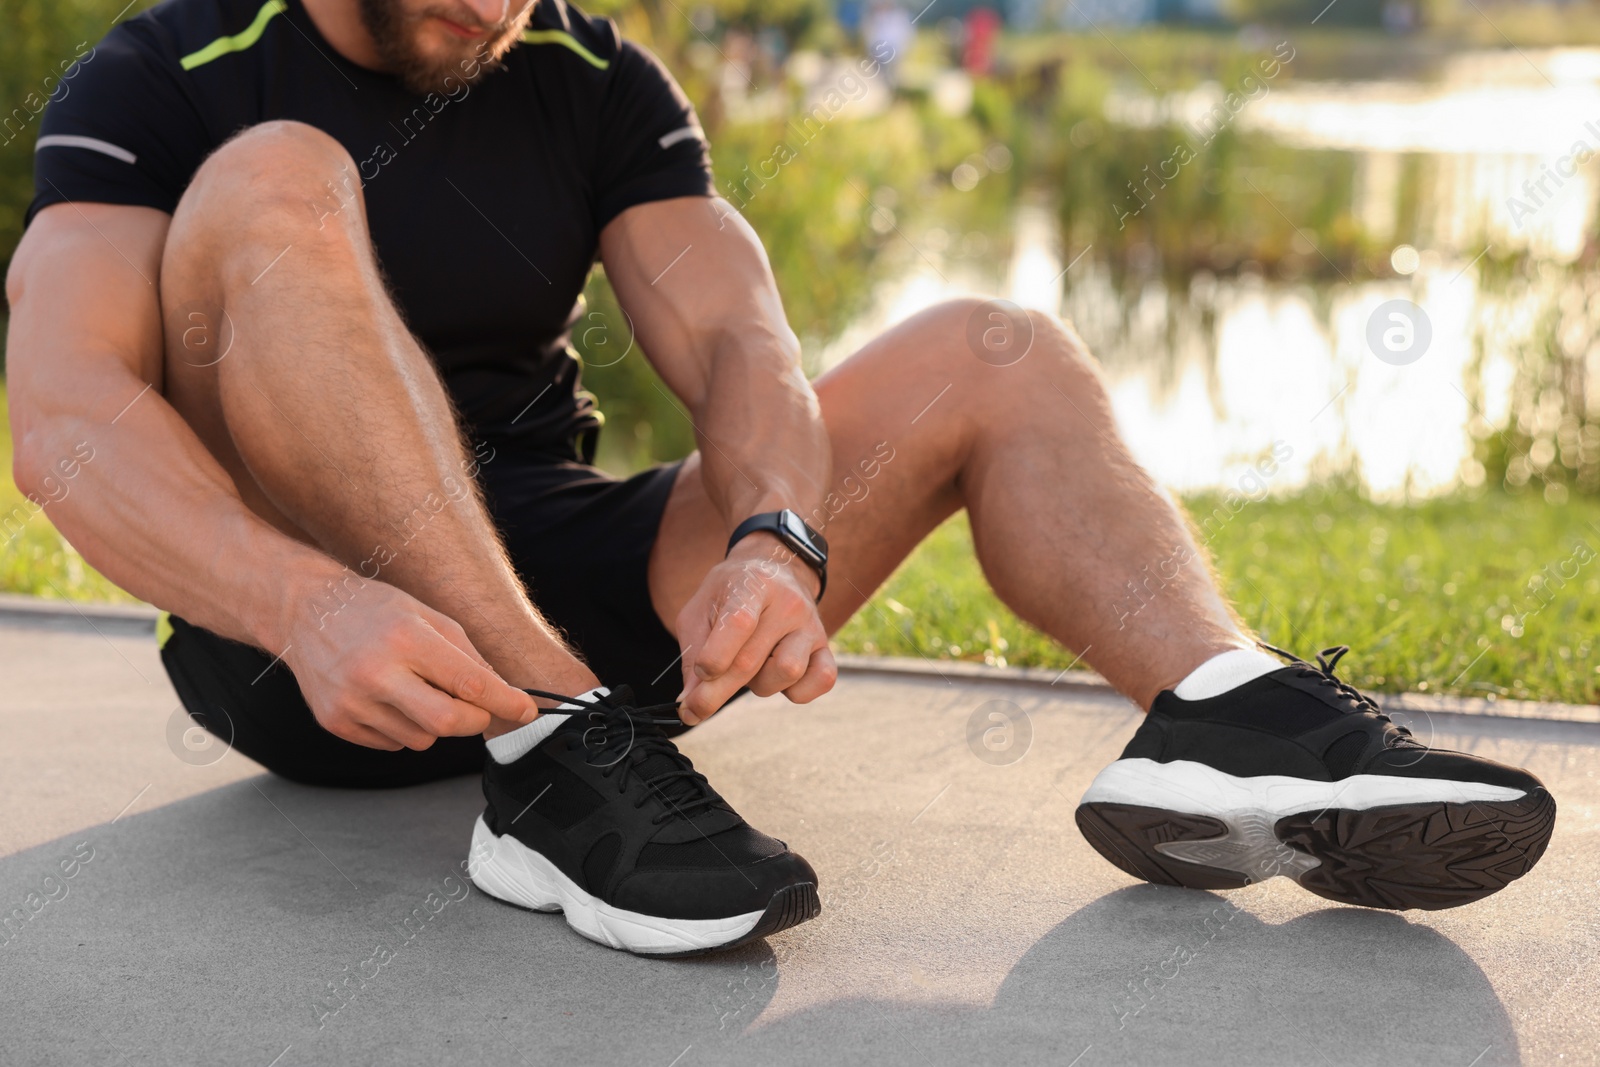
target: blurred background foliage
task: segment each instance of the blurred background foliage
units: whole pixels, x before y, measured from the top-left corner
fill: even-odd
[[[1210,139],[1195,137],[1188,105],[1267,88],[1391,86],[1398,98],[1478,76],[1459,63],[1489,58],[1483,85],[1537,86],[1557,64],[1546,48],[1600,41],[1600,4],[1523,5],[1472,0],[1227,0],[1223,4],[1025,2],[1033,25],[1007,25],[981,68],[962,49],[967,0],[940,0],[896,65],[807,143],[793,125],[849,76],[866,48],[859,29],[829,0],[597,0],[587,5],[660,54],[698,105],[721,185],[763,239],[810,373],[820,372],[861,324],[883,321],[883,294],[928,269],[998,288],[1029,235],[1015,221],[1030,206],[1047,216],[1062,263],[1082,249],[1093,253],[1065,282],[1067,304],[1100,306],[1115,332],[1134,334],[1153,318],[1150,377],[1170,393],[1181,346],[1204,334],[1214,365],[1224,307],[1207,292],[1272,293],[1304,302],[1329,337],[1341,299],[1364,285],[1411,286],[1430,271],[1475,285],[1474,326],[1462,381],[1472,445],[1449,485],[1375,493],[1358,458],[1326,468],[1308,485],[1255,502],[1210,545],[1248,620],[1270,639],[1306,651],[1342,640],[1363,646],[1352,677],[1374,687],[1594,700],[1600,582],[1590,572],[1552,580],[1549,566],[1571,558],[1575,539],[1600,546],[1600,307],[1592,201],[1576,245],[1558,256],[1465,222],[1444,238],[1437,201],[1460,183],[1449,152],[1348,150],[1229,121]],[[987,592],[959,516],[905,566],[840,638],[841,647],[881,653],[1066,667],[1074,657],[1016,620]],[[0,265],[9,259],[29,200],[36,107],[61,63],[144,0],[0,0],[0,124]],[[597,267],[573,341],[607,417],[601,463],[620,473],[684,455],[695,446],[691,426],[666,395]],[[38,515],[0,549],[0,588],[61,597],[119,597]],[[1387,216],[1378,226],[1367,209],[1377,162],[1388,168]],[[781,144],[796,150],[776,179],[741,185]],[[1176,178],[1150,180],[1179,142],[1195,148]],[[1139,18],[1073,22],[1084,9],[1143,11]],[[1284,43],[1294,55],[1267,78],[1261,65]],[[0,476],[0,513],[26,505]],[[1214,489],[1188,494],[1192,507],[1213,506]],[[1421,272],[1400,251],[1425,257]]]
[[[52,91],[59,93],[54,80],[62,73],[61,64],[80,54],[82,43],[93,44],[108,30],[117,7],[94,0],[5,0],[0,5],[3,30],[0,34],[0,115],[0,264],[9,263],[10,255],[20,237],[23,214],[33,195],[32,154],[39,117]]]

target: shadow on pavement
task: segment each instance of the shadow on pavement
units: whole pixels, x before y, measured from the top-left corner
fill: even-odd
[[[1418,1064],[1484,1067],[1518,1061],[1517,1042],[1509,1018],[1481,970],[1447,938],[1396,915],[1335,907],[1272,926],[1214,894],[1141,886],[1115,891],[1067,917],[1020,958],[988,1008],[903,1001],[891,991],[841,985],[838,999],[756,1025],[786,973],[806,965],[805,943],[779,961],[763,943],[710,959],[670,964],[640,960],[583,942],[556,916],[531,915],[487,899],[467,885],[461,869],[480,796],[472,778],[394,792],[323,791],[261,776],[0,859],[0,908],[9,913],[0,947],[0,1008],[7,1063],[235,1063],[279,1067],[308,1063],[613,1063],[684,1067],[699,1063],[1039,1063]],[[973,939],[1008,922],[999,906],[969,915]],[[906,945],[919,958],[960,949]],[[851,916],[849,935],[871,938]]]
[[[1511,1020],[1479,967],[1445,936],[1391,913],[1336,907],[1277,925],[1265,923],[1216,894],[1138,885],[1114,892],[1077,911],[1032,947],[1009,973],[989,1009],[893,1005],[869,999],[841,1000],[747,1033],[730,1062],[822,1062],[826,1048],[847,1049],[846,1059],[877,1064],[966,1063],[1051,1063],[1059,1067],[1113,1064],[1356,1064],[1460,1067],[1521,1062]],[[1004,922],[1003,914],[973,915],[976,924]]]

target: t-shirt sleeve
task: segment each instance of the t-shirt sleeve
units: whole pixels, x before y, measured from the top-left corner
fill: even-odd
[[[196,108],[178,62],[159,27],[144,19],[117,25],[98,45],[84,53],[53,88],[41,121],[34,159],[35,195],[26,215],[27,223],[46,205],[75,201],[147,206],[171,213],[210,146],[203,119]]]
[[[692,104],[662,64],[645,49],[624,39],[617,52],[600,117],[600,130],[595,179],[595,224],[598,231],[621,212],[640,203],[676,197],[715,195],[709,150]]]

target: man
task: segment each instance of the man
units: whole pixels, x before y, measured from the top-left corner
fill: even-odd
[[[1046,315],[1007,316],[973,300],[944,304],[900,324],[811,387],[756,235],[714,192],[704,139],[689,103],[654,58],[558,0],[511,9],[502,0],[172,0],[111,30],[42,121],[36,198],[10,274],[10,377],[18,484],[36,493],[70,460],[75,490],[50,506],[52,518],[89,561],[130,591],[172,612],[161,655],[188,711],[277,774],[319,784],[392,787],[482,769],[488,805],[474,832],[471,875],[487,893],[529,908],[560,911],[586,937],[642,954],[679,955],[746,942],[817,914],[816,872],[782,843],[747,825],[675,748],[666,728],[701,721],[744,689],[806,703],[835,683],[828,639],[931,529],[965,506],[986,573],[1007,604],[1085,658],[1151,715],[1085,797],[1078,824],[1102,855],[1151,882],[1221,889],[1282,873],[1331,899],[1389,908],[1453,906],[1491,893],[1532,866],[1548,841],[1555,805],[1532,775],[1467,755],[1428,751],[1323,664],[1281,663],[1255,648],[1227,607],[1181,517],[1120,443],[1092,361],[1070,330]],[[648,356],[695,424],[700,452],[620,482],[589,466],[598,422],[566,344],[597,252]],[[823,501],[865,478],[870,490],[831,517]],[[1118,607],[1141,580],[1138,612]]]

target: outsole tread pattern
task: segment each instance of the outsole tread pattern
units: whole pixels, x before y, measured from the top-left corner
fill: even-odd
[[[1130,875],[1157,884],[1207,889],[1233,889],[1249,884],[1249,878],[1235,872],[1177,860],[1156,851],[1155,845],[1179,842],[1213,840],[1227,835],[1227,825],[1210,817],[1128,805],[1103,803],[1080,805],[1075,818],[1082,834],[1103,857]]]
[[[1476,901],[1501,889],[1530,870],[1544,854],[1555,823],[1556,803],[1546,790],[1537,789],[1516,800],[1393,805],[1362,810],[1333,809],[1288,815],[1261,831],[1260,850],[1277,849],[1290,861],[1272,866],[1269,873],[1290,876],[1309,891],[1341,903],[1392,910],[1451,908]],[[1179,860],[1159,848],[1177,843],[1219,841],[1229,834],[1230,827],[1218,818],[1126,804],[1087,803],[1077,809],[1076,822],[1087,840],[1106,860],[1132,876],[1154,883],[1202,889],[1231,889],[1262,880],[1259,870],[1244,872]]]
[[[1333,811],[1285,817],[1277,823],[1276,833],[1287,845],[1318,857],[1320,865],[1300,878],[1300,884],[1314,893],[1343,903],[1400,910],[1413,908],[1435,910],[1470,903],[1499,890],[1531,870],[1546,850],[1556,817],[1556,801],[1542,788],[1514,801],[1413,805],[1358,811]]]

